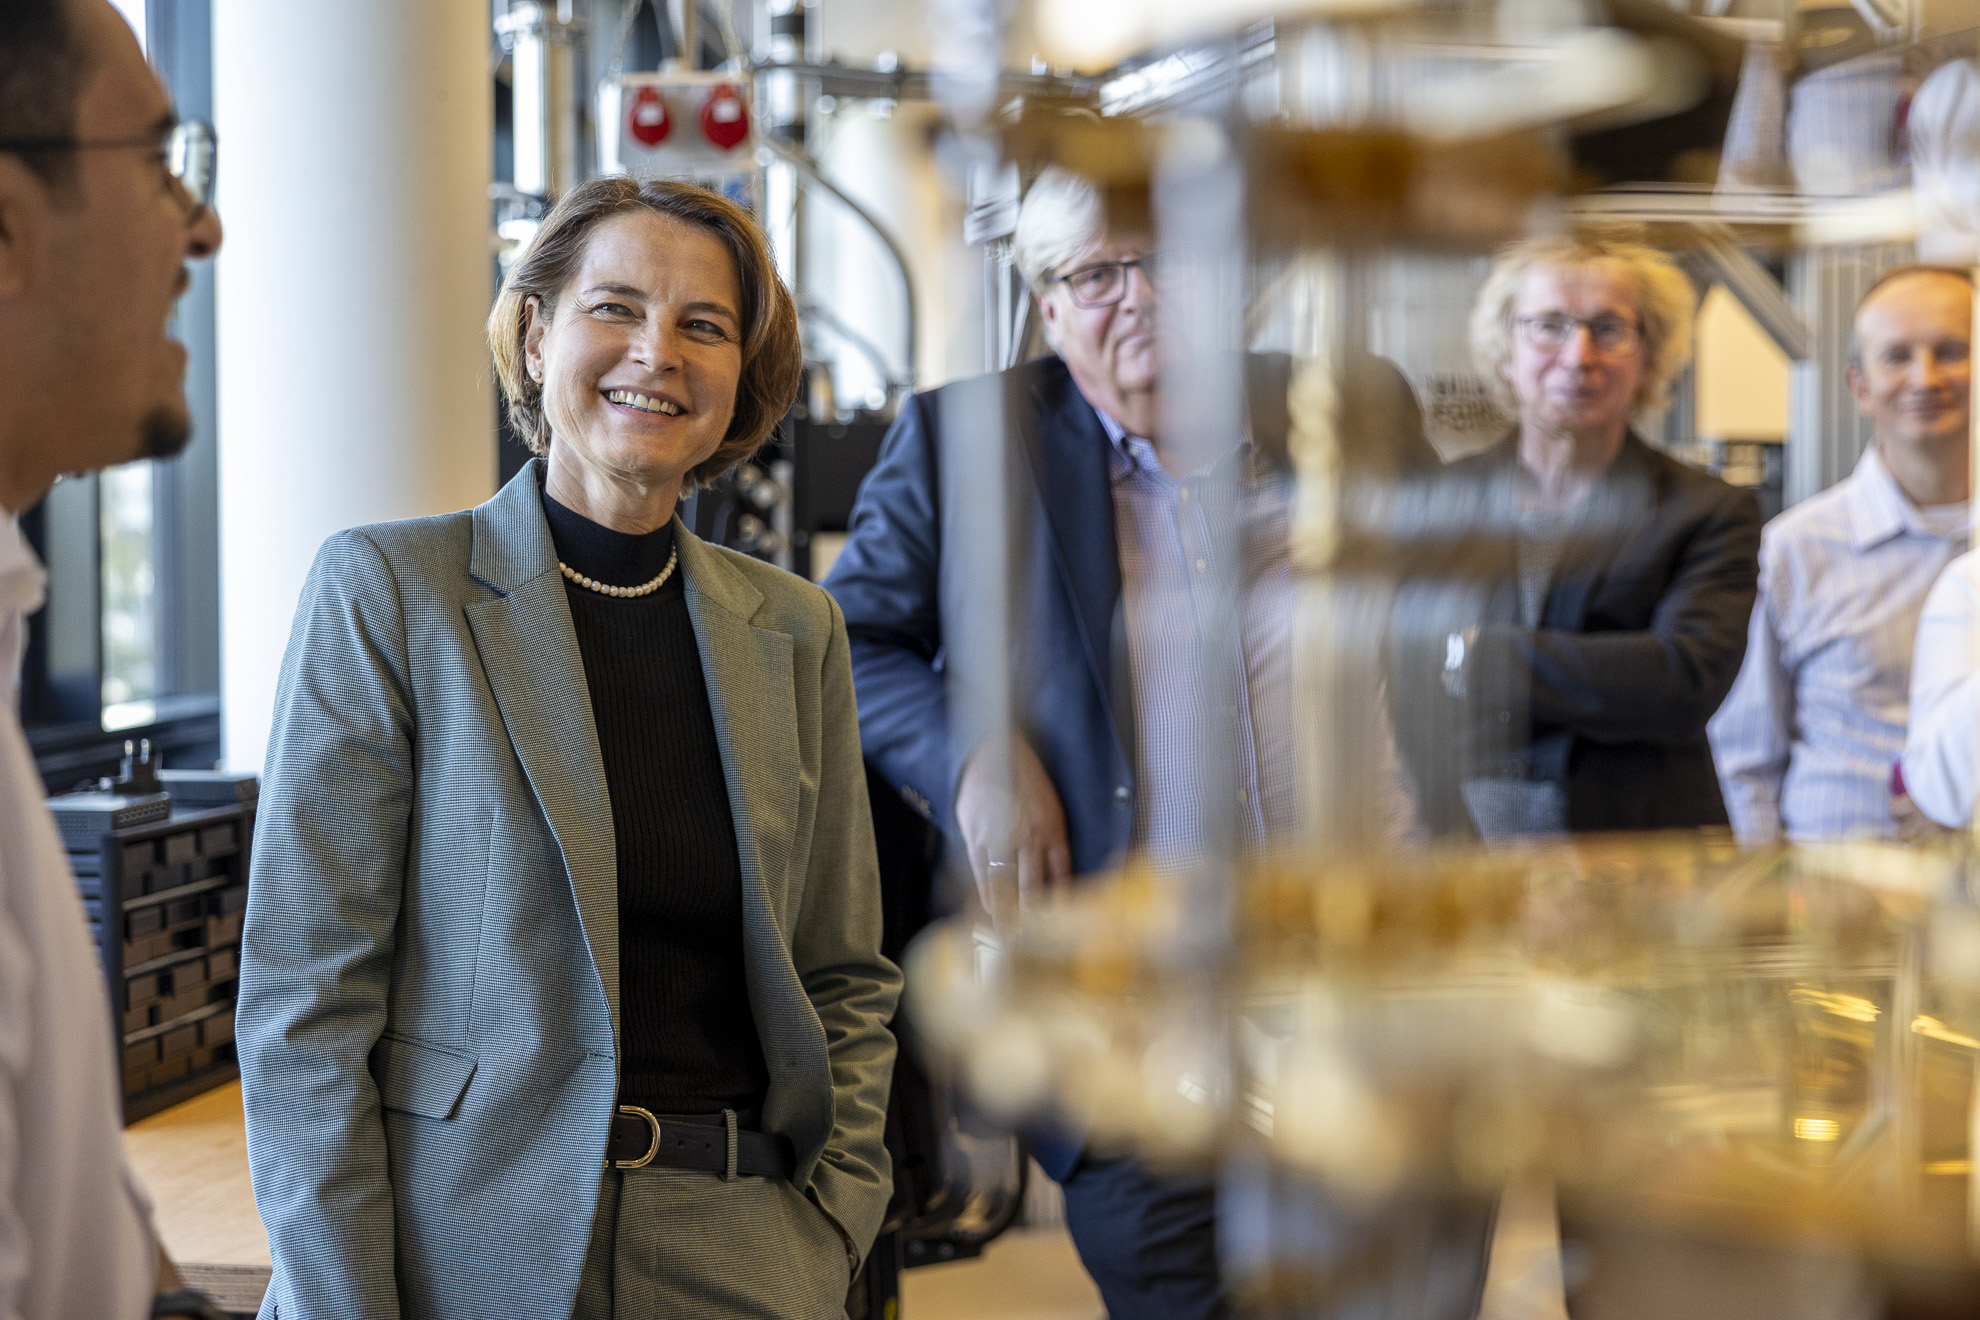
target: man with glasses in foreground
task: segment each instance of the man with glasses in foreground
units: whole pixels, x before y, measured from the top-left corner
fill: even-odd
[[[1734,828],[1744,843],[1894,835],[1911,826],[1909,794],[1894,793],[1893,767],[1904,750],[1910,707],[1914,641],[1932,584],[1968,543],[1971,279],[1964,269],[1910,266],[1887,273],[1866,293],[1855,311],[1846,377],[1873,437],[1850,476],[1769,522],[1761,543],[1759,599],[1751,618],[1748,652],[1738,681],[1710,728],[1713,746]]]
[[[866,757],[910,804],[944,829],[993,915],[1032,905],[1133,850],[1158,865],[1188,866],[1232,834],[1239,849],[1259,849],[1299,834],[1303,810],[1292,702],[1286,451],[1288,359],[1258,355],[1247,359],[1249,425],[1195,459],[1164,428],[1160,395],[1165,369],[1158,314],[1163,280],[1147,235],[1111,221],[1089,182],[1053,168],[1026,195],[1014,237],[1016,263],[1035,297],[1054,355],[910,399],[861,492],[848,541],[826,582],[846,614]],[[1082,1259],[1116,1320],[1201,1320],[1230,1314],[1217,1266],[1214,1187],[1204,1178],[1155,1175],[1138,1160],[1086,1148],[1079,1132],[1028,1133],[1031,1152],[1065,1190],[1069,1227]],[[1395,467],[1435,466],[1413,397],[1394,367],[1363,357],[1343,381],[1344,411],[1357,435]],[[996,542],[1009,536],[1013,606],[1009,642],[985,623]],[[994,508],[979,474],[1000,441],[1009,436],[1008,508]],[[1012,723],[999,725],[982,698],[1009,664]]]
[[[184,262],[213,254],[222,239],[218,219],[207,205],[212,172],[211,133],[177,123],[130,30],[105,0],[0,0],[0,357],[0,660],[0,1003],[0,1316],[25,1320],[137,1320],[138,1316],[218,1316],[203,1297],[184,1289],[156,1243],[146,1201],[124,1159],[119,1084],[101,973],[85,929],[74,883],[15,711],[26,617],[41,604],[45,576],[15,525],[60,476],[178,452],[192,431],[182,383],[187,354],[165,331],[176,300],[189,281]]]

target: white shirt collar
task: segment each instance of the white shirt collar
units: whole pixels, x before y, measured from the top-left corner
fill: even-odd
[[[10,513],[0,520],[0,708],[13,715],[19,708],[19,670],[25,652],[27,616],[40,608],[45,598],[46,573],[19,530],[16,518]]]
[[[1863,552],[1903,533],[1944,540],[1941,533],[1927,524],[1882,463],[1874,443],[1866,448],[1851,478],[1847,495],[1853,548]]]
[[[19,529],[17,518],[0,508],[0,615],[11,614],[27,615],[39,609],[45,597],[46,572]]]
[[[1094,409],[1111,444],[1110,475],[1116,484],[1138,471],[1158,475],[1173,481],[1153,443],[1146,438],[1129,434],[1121,423],[1097,405]],[[1255,457],[1255,447],[1251,444],[1248,430],[1233,454],[1240,466],[1231,469],[1231,457],[1190,474],[1187,479],[1205,477],[1226,469],[1235,471],[1241,479],[1255,482],[1258,478],[1252,462]]]

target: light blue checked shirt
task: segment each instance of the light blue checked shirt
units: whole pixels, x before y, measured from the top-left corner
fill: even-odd
[[[1905,747],[1913,642],[1927,594],[1944,567],[1967,547],[1967,505],[1918,509],[1903,495],[1871,446],[1850,477],[1773,519],[1762,532],[1759,587],[1743,669],[1708,730],[1733,827],[1744,843],[1785,836],[1796,841],[1893,834],[1889,788],[1891,769]]]

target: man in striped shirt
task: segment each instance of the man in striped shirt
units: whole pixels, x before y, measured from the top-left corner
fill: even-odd
[[[1246,359],[1246,420],[1201,447],[1162,422],[1159,255],[1134,223],[1113,221],[1092,182],[1054,168],[1034,183],[1020,213],[1013,249],[1056,353],[990,378],[952,383],[908,400],[859,496],[848,541],[826,582],[846,614],[866,758],[906,800],[943,827],[968,858],[986,909],[1005,912],[1116,864],[1126,851],[1168,867],[1287,844],[1311,833],[1311,793],[1302,781],[1295,582],[1289,560],[1288,360],[1261,355]],[[1116,1320],[1225,1320],[1234,1313],[1219,1270],[1216,1190],[1206,1178],[1155,1169],[1066,1128],[1028,1133],[1030,1151],[1065,1190],[1068,1225],[1083,1261]],[[1382,454],[1400,471],[1435,464],[1414,398],[1396,368],[1362,353],[1340,372],[1340,411],[1361,453]],[[987,419],[1011,436],[1012,634],[1009,663],[980,640],[986,605],[980,582],[991,513],[971,477]],[[1389,837],[1407,829],[1411,802],[1390,743],[1379,743],[1355,773],[1376,787],[1354,825]],[[1009,714],[985,720],[980,696],[998,671],[1014,679]]]
[[[1759,588],[1743,670],[1709,731],[1734,830],[1744,843],[1894,834],[1891,771],[1905,744],[1913,641],[1927,593],[1945,565],[1967,548],[1969,365],[1973,284],[1964,270],[1912,265],[1890,272],[1866,293],[1856,312],[1847,377],[1860,411],[1873,426],[1873,440],[1850,477],[1772,520],[1762,536]]]

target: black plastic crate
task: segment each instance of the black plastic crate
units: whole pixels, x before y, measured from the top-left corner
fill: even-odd
[[[206,943],[210,948],[239,941],[244,925],[244,911],[238,911],[230,914],[209,916],[206,921]]]
[[[114,1018],[121,1027],[126,1121],[133,1121],[237,1076],[233,1055],[233,1005],[238,973],[238,944],[244,919],[253,822],[251,779],[243,792],[237,777],[227,780],[224,799],[210,806],[175,810],[166,819],[97,834],[86,847],[71,839],[71,863],[94,925]]]
[[[200,1024],[195,1021],[172,1027],[157,1038],[162,1060],[189,1055],[200,1047]]]

